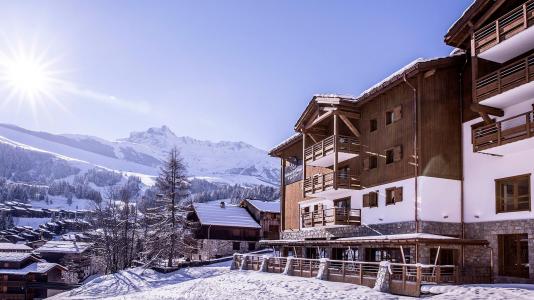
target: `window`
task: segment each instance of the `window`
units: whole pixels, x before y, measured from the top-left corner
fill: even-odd
[[[402,118],[402,106],[398,106],[394,108],[393,109],[393,110],[386,111],[386,118],[385,122],[387,126],[388,125],[398,121]]]
[[[529,259],[528,238],[528,234],[508,234],[504,235],[498,235],[499,274],[502,276],[507,276],[529,278]]]
[[[386,114],[386,125],[392,124],[394,121],[394,115],[393,111],[387,111]]]
[[[240,249],[240,242],[233,242],[233,250],[235,251],[239,251]]]
[[[436,257],[437,255],[437,264],[440,265],[456,265],[458,261],[459,254],[457,249],[442,249],[444,248],[439,249],[439,253],[437,248],[431,248],[430,251],[430,261],[432,264],[436,261]]]
[[[377,168],[378,164],[378,160],[376,155],[371,153],[369,153],[369,156],[364,159],[363,160],[363,169],[366,170],[373,169]]]
[[[496,180],[496,213],[518,211],[530,211],[531,207],[530,200],[530,174],[526,175],[523,175]]]
[[[377,130],[378,128],[378,123],[377,119],[371,119],[369,124],[370,132],[373,132]]]
[[[387,188],[386,191],[386,205],[391,205],[402,201],[402,187],[393,187],[391,188]]]
[[[350,198],[345,198],[341,199],[337,199],[333,201],[335,208],[350,209]]]
[[[394,151],[393,149],[389,149],[387,150],[386,151],[386,164],[390,164],[394,162]]]
[[[378,193],[376,192],[371,192],[367,194],[364,194],[363,197],[363,207],[370,207],[368,208],[374,207],[378,207]]]
[[[248,245],[248,249],[249,251],[253,251],[255,250],[255,246],[256,246],[254,242],[249,242]]]

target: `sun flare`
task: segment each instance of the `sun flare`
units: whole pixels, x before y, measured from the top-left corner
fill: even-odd
[[[23,59],[18,59],[8,62],[4,74],[4,81],[18,94],[26,98],[34,98],[46,92],[47,88],[50,88],[49,83],[51,79],[47,73],[47,71],[43,65],[36,61],[27,58]]]

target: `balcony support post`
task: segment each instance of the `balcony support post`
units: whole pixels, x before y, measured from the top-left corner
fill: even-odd
[[[528,27],[528,20],[527,9],[527,5],[525,2],[522,6],[523,10],[523,21],[524,29],[527,29]]]
[[[339,130],[338,117],[339,117],[337,113],[335,113],[334,116],[334,165],[333,184],[334,190],[338,190],[338,180],[337,176],[338,172],[338,142]]]
[[[305,188],[306,174],[306,163],[305,158],[306,140],[306,134],[303,129],[302,134],[302,152],[303,156],[302,169],[302,180],[303,184],[302,193],[304,199],[306,196]]]

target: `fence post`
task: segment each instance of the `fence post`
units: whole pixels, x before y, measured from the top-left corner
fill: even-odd
[[[438,283],[439,284],[441,280],[441,266],[439,265],[437,266],[436,267],[436,283]]]
[[[359,263],[359,275],[360,283],[358,284],[363,285],[363,264],[361,263]]]

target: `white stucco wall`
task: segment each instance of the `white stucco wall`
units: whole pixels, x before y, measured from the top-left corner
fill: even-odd
[[[333,205],[333,200],[345,197],[351,197],[351,208],[358,209],[362,209],[362,223],[367,225],[414,221],[415,219],[415,179],[411,178],[404,180],[390,183],[366,189],[353,191],[343,191],[332,195],[301,202],[300,207],[313,207],[313,205],[320,203],[326,208],[331,208]],[[423,221],[452,222],[460,222],[460,193],[461,185],[460,181],[431,177],[418,177],[418,196],[419,202],[418,207],[419,219]],[[393,187],[403,187],[403,201],[390,205],[385,205],[386,197],[386,189]],[[378,192],[378,207],[368,208],[363,208],[363,195],[370,192]]]
[[[522,212],[496,213],[495,179],[525,174],[534,173],[534,138],[519,141],[499,147],[503,157],[492,156],[480,153],[473,153],[471,137],[471,125],[483,121],[479,118],[463,124],[464,185],[465,222],[478,222],[534,218],[534,212]],[[504,109],[505,115],[502,119],[517,115],[532,110],[532,106],[534,99],[508,107]],[[534,184],[534,177],[531,177],[531,194]],[[487,152],[491,152],[489,148]]]

